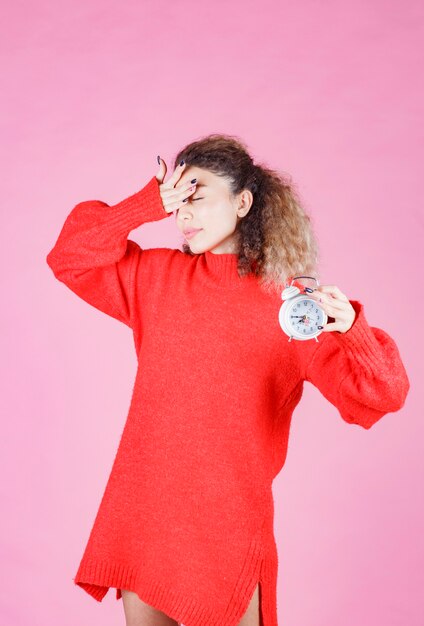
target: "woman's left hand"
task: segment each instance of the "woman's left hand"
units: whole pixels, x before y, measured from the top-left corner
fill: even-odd
[[[346,333],[351,327],[355,319],[356,313],[347,296],[335,285],[321,285],[313,290],[308,296],[316,300],[329,317],[333,318],[334,322],[325,324],[322,332],[337,331],[341,333]]]

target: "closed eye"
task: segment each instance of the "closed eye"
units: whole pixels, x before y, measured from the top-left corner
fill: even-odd
[[[201,197],[199,198],[192,198],[193,201],[199,200],[204,198]]]

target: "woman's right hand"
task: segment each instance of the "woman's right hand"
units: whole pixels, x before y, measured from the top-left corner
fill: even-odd
[[[186,163],[177,166],[173,173],[166,183],[162,183],[167,171],[166,162],[160,157],[160,166],[159,171],[156,177],[159,183],[159,189],[164,209],[167,213],[171,213],[178,209],[185,204],[187,198],[196,191],[196,184],[189,181],[176,189],[175,187],[186,167]]]

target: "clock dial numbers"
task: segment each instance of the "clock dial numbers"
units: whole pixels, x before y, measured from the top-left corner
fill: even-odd
[[[321,330],[318,326],[324,326],[324,311],[318,306],[314,300],[305,297],[294,302],[288,313],[288,319],[290,327],[296,330],[296,332],[302,335],[307,336],[318,333]]]

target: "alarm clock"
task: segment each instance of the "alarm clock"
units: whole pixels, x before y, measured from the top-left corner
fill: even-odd
[[[288,341],[294,339],[301,340],[315,339],[318,343],[318,338],[328,318],[326,312],[317,304],[316,300],[308,297],[307,293],[313,291],[309,287],[305,287],[299,283],[300,286],[295,286],[293,283],[296,278],[308,278],[316,281],[318,287],[319,283],[316,278],[307,276],[297,276],[292,278],[290,285],[285,287],[281,295],[283,302],[279,311],[279,323],[282,329],[289,337]]]

